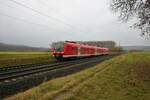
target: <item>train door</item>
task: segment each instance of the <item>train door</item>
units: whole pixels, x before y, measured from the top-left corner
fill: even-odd
[[[81,54],[81,50],[79,46],[78,48],[78,56],[82,55]]]
[[[77,55],[77,51],[78,53],[77,49],[78,51],[77,47],[72,47],[72,55]]]
[[[71,53],[72,49],[71,51],[72,48],[70,44],[66,44],[65,49],[65,55],[71,55],[72,51]]]
[[[72,45],[69,45],[67,49],[68,49],[68,54],[71,55],[72,55],[72,47],[73,49]]]

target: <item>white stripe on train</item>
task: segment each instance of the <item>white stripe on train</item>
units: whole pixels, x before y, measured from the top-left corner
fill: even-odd
[[[92,56],[96,55],[94,56],[99,55],[108,54],[108,52],[104,52],[106,53],[93,54],[86,54],[74,55],[63,55],[63,57],[80,57],[88,56]]]

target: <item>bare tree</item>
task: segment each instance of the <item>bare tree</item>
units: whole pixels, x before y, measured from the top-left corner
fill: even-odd
[[[147,37],[145,38],[149,38],[150,36],[150,0],[111,0],[111,7],[112,11],[117,12],[119,12],[120,15],[119,16],[120,19],[126,22],[127,21],[131,18],[135,18],[134,17],[138,20],[137,21],[133,26],[134,28],[138,28],[141,29],[141,35]]]

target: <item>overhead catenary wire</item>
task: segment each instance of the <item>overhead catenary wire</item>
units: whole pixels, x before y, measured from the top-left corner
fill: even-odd
[[[54,8],[50,7],[44,2],[40,0],[37,0],[35,1],[44,7],[49,9],[47,10],[50,12],[51,11],[55,11]],[[63,18],[67,19],[67,17],[60,15],[58,11],[59,17],[59,18],[63,19]]]
[[[38,26],[51,29],[56,32],[57,32],[58,31],[63,31],[61,30],[56,29],[58,30],[56,31],[56,30],[52,28],[47,25],[45,25],[33,22],[27,20],[17,17],[13,16],[3,13],[0,12],[0,16],[4,16],[15,20],[21,21],[26,23],[33,24],[37,26]]]
[[[0,16],[3,16],[8,17],[12,19],[21,21],[26,23],[33,24],[38,25],[36,26],[41,26],[47,28],[54,29],[52,28],[48,25],[41,24],[27,20],[22,18],[10,15],[0,12]],[[6,6],[13,9],[15,8],[16,10],[20,10],[7,4],[2,5],[5,6]],[[62,32],[62,31],[70,33],[69,32],[71,31],[67,30],[58,30],[58,28],[56,29],[61,32]],[[41,21],[41,18],[37,18],[40,19]],[[56,30],[55,28],[54,30]],[[25,12],[24,11],[24,13],[25,13]]]
[[[49,5],[42,0],[37,0],[35,1],[44,7],[49,9],[48,10],[49,12],[54,11],[55,11],[53,7],[47,6]],[[66,19],[65,22],[67,20],[68,22],[68,18],[65,16],[60,15],[60,13],[58,11],[57,13],[59,16],[59,18],[64,19],[65,18]],[[84,36],[79,35],[81,36],[80,37],[86,38],[85,37],[89,39],[90,37],[89,36],[84,34]],[[87,33],[83,31],[82,31],[82,33]]]
[[[47,4],[40,0],[36,0],[36,2],[40,4],[42,6],[49,9],[47,10],[49,11],[54,11],[54,8],[48,6]],[[67,18],[63,16],[63,17],[60,15],[59,14],[59,18],[63,19],[63,18],[67,19]],[[70,31],[75,32],[73,30],[69,29]],[[86,33],[85,31],[84,33]],[[83,33],[83,32],[82,31],[82,33]],[[84,37],[85,37],[85,36],[84,35]]]
[[[14,0],[8,0],[16,4],[28,9],[34,12],[38,13],[38,14],[48,18],[54,20],[67,26],[78,31],[82,33],[85,33],[83,31],[74,26],[59,19],[49,15],[43,13],[37,10],[32,8],[33,7],[26,6],[26,5],[21,3]]]
[[[66,30],[67,27],[62,28],[64,29],[60,28],[60,29],[56,27],[52,28],[54,27],[50,27],[54,25],[52,25],[44,23],[46,24],[42,23],[44,24],[40,23],[39,24],[36,20],[34,21],[26,19],[25,15],[24,17],[18,16],[13,15],[5,12],[0,12],[1,13],[0,16],[6,17],[17,21],[21,21],[26,23],[35,25],[40,27],[40,26],[46,29],[47,31],[48,29],[50,33],[51,32],[53,31],[54,33],[59,33],[57,32],[63,33],[61,32],[66,33],[71,33],[71,34],[66,36],[68,37],[69,36],[68,40],[69,39],[73,38],[73,35],[80,35],[78,36],[84,38],[88,36],[85,35],[77,34],[73,34],[75,32],[73,30],[69,28],[67,29]],[[18,6],[14,5],[10,5],[6,3],[7,4],[0,3],[5,7],[6,6],[12,9],[13,10],[14,9],[19,10],[16,12],[23,11],[23,15],[24,14],[27,12],[22,9],[18,9]],[[40,18],[40,16],[34,16],[41,20],[45,20],[42,18]],[[38,15],[40,14],[35,13],[31,16]],[[47,22],[52,22],[49,20],[47,20]],[[31,14],[33,13],[29,13],[27,14]],[[53,30],[51,31],[49,30]]]
[[[6,14],[0,12],[0,16],[3,16],[8,17],[13,19],[22,21],[27,23],[34,24],[39,26],[48,27],[47,25],[43,25],[38,23],[32,22],[21,18],[13,16]],[[50,27],[49,26],[49,28],[50,28]]]
[[[45,3],[44,2],[40,0],[36,0],[36,2],[40,2],[38,3],[45,6],[48,6],[47,8],[50,10],[54,10],[54,8],[50,7]]]
[[[21,11],[21,13],[26,14],[28,12],[25,11],[12,6],[13,5],[6,4],[1,5],[9,8],[14,9],[18,11]],[[31,14],[30,12],[30,14],[32,17],[36,14]],[[41,20],[41,18],[38,18],[36,15],[35,17]],[[42,20],[43,22],[43,19]]]

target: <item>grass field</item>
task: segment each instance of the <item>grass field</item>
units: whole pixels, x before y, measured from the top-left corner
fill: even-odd
[[[51,56],[48,52],[0,52],[0,67],[10,66],[11,64],[11,66],[15,65],[26,64],[30,64],[37,63],[48,62],[50,57],[51,58],[52,58],[52,54]]]
[[[44,83],[39,86],[22,93],[21,93],[6,99],[11,100],[63,100],[150,100],[150,52],[132,52],[134,53],[130,53],[119,56],[95,66],[96,67],[90,68],[72,75],[60,78],[54,79]]]

